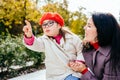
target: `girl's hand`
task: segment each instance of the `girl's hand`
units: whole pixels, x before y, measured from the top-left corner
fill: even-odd
[[[32,33],[33,35],[32,30],[32,29],[31,25],[29,21],[25,20],[26,25],[23,27],[23,31],[25,35],[25,36],[29,38],[30,37],[32,37]]]
[[[75,71],[80,72],[80,73],[87,68],[86,65],[81,62],[76,61],[74,62],[75,61],[70,61],[69,63],[69,67]]]

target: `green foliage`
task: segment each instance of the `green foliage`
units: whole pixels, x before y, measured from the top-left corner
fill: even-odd
[[[0,28],[1,26],[0,31],[0,33],[7,32],[6,30],[7,30],[12,34],[16,34],[14,35],[22,33],[22,29],[24,25],[24,20],[27,19],[32,22],[35,22],[33,23],[37,26],[39,26],[35,24],[39,24],[38,23],[40,16],[40,14],[36,7],[35,8],[35,3],[29,0],[0,0]]]
[[[32,61],[34,63],[33,65],[39,66],[43,60],[44,58],[44,57],[43,53],[39,53],[37,52],[31,51],[24,47],[24,46],[21,39],[23,38],[19,37],[13,37],[9,36],[3,37],[1,35],[0,44],[1,44],[0,47],[0,69],[1,69],[0,71],[3,72],[6,67],[7,71],[10,71],[11,70],[11,66],[19,65],[20,66],[26,67],[28,65],[26,65],[28,61]]]
[[[71,14],[72,18],[70,21],[70,29],[75,33],[79,35],[83,36],[84,32],[84,30],[83,29],[87,21],[87,19],[86,15],[81,12],[84,8],[81,7],[79,11],[73,12],[73,14]]]

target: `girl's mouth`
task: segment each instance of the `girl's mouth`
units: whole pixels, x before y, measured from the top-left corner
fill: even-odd
[[[50,30],[46,30],[46,32],[50,32]]]

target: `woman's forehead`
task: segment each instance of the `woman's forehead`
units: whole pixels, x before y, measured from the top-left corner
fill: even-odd
[[[87,23],[91,24],[92,23],[93,23],[92,17],[91,19],[90,17],[87,21]]]

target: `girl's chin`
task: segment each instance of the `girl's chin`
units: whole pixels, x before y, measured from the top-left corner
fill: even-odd
[[[49,34],[48,34],[44,34],[48,36],[54,36]]]

